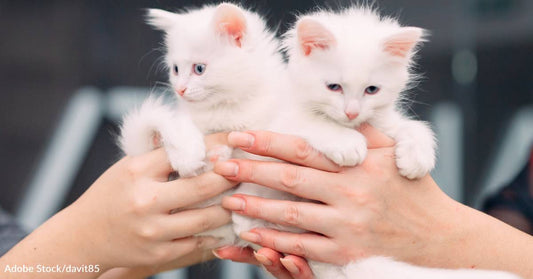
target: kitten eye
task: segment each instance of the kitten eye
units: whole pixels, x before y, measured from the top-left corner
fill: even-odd
[[[178,73],[178,67],[179,66],[175,65],[173,67],[173,72],[176,76]]]
[[[202,75],[205,72],[206,66],[205,64],[194,64],[193,67],[194,73],[198,75]]]
[[[342,86],[339,84],[327,84],[327,88],[332,91],[337,92],[341,92],[342,90]]]
[[[367,94],[371,94],[369,95],[375,94],[379,92],[380,88],[376,86],[369,86],[365,89],[365,93]]]

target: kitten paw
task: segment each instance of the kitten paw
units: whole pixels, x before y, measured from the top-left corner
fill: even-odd
[[[205,170],[208,171],[213,169],[214,168],[214,164],[219,161],[226,161],[230,159],[232,155],[233,150],[234,149],[226,145],[218,145],[213,148],[207,152],[206,159],[206,166]]]
[[[405,137],[397,141],[395,152],[397,166],[401,175],[409,179],[415,179],[423,177],[431,171],[435,165],[435,143],[431,131],[427,129],[421,130],[416,137],[414,133],[412,137]]]
[[[191,177],[196,176],[204,172],[206,166],[205,159],[205,148],[203,144],[190,145],[186,148],[177,148],[170,146],[165,146],[168,158],[170,162],[173,169],[177,171],[180,177]],[[188,146],[186,145],[180,145],[183,146]]]
[[[338,165],[341,166],[354,166],[363,162],[367,154],[367,149],[366,140],[362,134],[354,130],[347,130],[347,132],[343,134],[339,134],[335,137],[322,142],[318,144],[311,143],[312,146],[324,154],[328,158]]]

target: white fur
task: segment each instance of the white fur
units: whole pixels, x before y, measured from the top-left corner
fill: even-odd
[[[289,105],[294,108],[285,111],[281,121],[275,123],[274,129],[304,137],[315,148],[340,165],[355,165],[363,161],[366,155],[366,143],[364,137],[353,129],[366,121],[396,140],[396,162],[401,174],[412,179],[424,176],[434,167],[435,155],[435,141],[431,130],[426,123],[408,119],[396,105],[401,93],[407,86],[410,78],[409,67],[417,44],[423,40],[421,29],[412,27],[403,28],[392,18],[381,18],[373,11],[367,8],[355,7],[336,13],[324,11],[301,17],[293,29],[288,32],[284,42],[289,54],[289,66],[290,91],[295,93]],[[432,278],[503,278],[514,279],[519,277],[503,272],[468,270],[449,270],[418,267],[383,257],[373,257],[341,266],[309,261],[310,265],[316,278],[339,279],[363,278],[374,279],[397,278],[413,279]],[[378,94],[365,94],[365,88],[372,85],[380,87]],[[337,83],[342,85],[342,92],[328,89],[326,84]],[[301,23],[312,26],[310,33],[303,36],[298,32],[306,32]],[[347,112],[358,112],[356,119],[350,119]],[[400,44],[390,44],[391,40],[400,40]],[[413,43],[406,49],[404,41]],[[392,45],[392,50],[384,46]],[[287,119],[293,120],[287,125]]]
[[[347,9],[340,14],[321,12],[309,16],[331,31],[336,40],[336,46],[304,56],[298,45],[295,28],[287,33],[285,44],[290,56],[289,81],[284,80],[285,71],[273,33],[268,31],[263,20],[256,14],[243,10],[246,21],[246,30],[238,48],[230,41],[236,38],[223,38],[213,30],[212,20],[216,7],[206,7],[177,14],[153,9],[149,14],[149,23],[164,31],[170,82],[174,90],[186,87],[178,111],[150,98],[139,111],[126,117],[123,125],[121,142],[125,153],[133,155],[153,149],[152,136],[159,132],[173,167],[180,172],[184,169],[192,175],[203,168],[205,153],[202,136],[207,133],[222,131],[270,128],[277,131],[299,135],[308,140],[311,145],[340,165],[355,165],[363,161],[366,155],[366,143],[364,137],[353,129],[364,122],[368,122],[396,140],[397,164],[402,174],[409,178],[421,177],[433,168],[435,143],[431,131],[425,123],[408,119],[394,106],[411,77],[408,70],[414,50],[401,59],[383,53],[381,43],[391,37],[411,38],[419,33],[420,29],[412,28],[398,35],[400,27],[394,19],[381,19],[372,11],[362,8]],[[341,267],[323,263],[310,262],[317,278],[470,278],[518,278],[505,273],[465,270],[443,270],[417,267],[380,257],[374,257]],[[233,214],[233,231],[239,233],[257,227],[266,227],[298,232],[302,230],[279,226]],[[299,200],[299,198],[252,184],[242,184],[237,192],[278,199]],[[232,243],[235,237],[231,227],[227,226],[204,234],[225,238],[227,243]],[[344,94],[330,92],[325,87],[326,82],[343,83]],[[379,85],[382,89],[377,95],[366,96],[362,93],[367,85]],[[191,68],[196,62],[208,65],[203,75],[194,75]],[[212,155],[227,158],[231,151],[221,146]],[[343,110],[358,110],[360,116],[350,121]],[[204,207],[221,201],[219,196],[194,207]],[[178,65],[179,74],[174,76],[173,65]],[[186,169],[185,162],[192,163],[191,168]]]
[[[204,162],[206,156],[203,136],[209,133],[250,129],[264,129],[274,114],[275,102],[279,101],[280,86],[279,81],[284,72],[285,66],[279,50],[279,42],[267,27],[264,20],[257,14],[229,4],[216,5],[208,5],[198,9],[183,10],[180,14],[154,9],[148,11],[148,23],[165,33],[165,44],[167,51],[165,59],[172,91],[177,91],[185,87],[183,96],[176,94],[179,101],[179,108],[170,107],[157,100],[148,99],[139,110],[130,114],[124,119],[121,142],[124,152],[129,155],[136,155],[153,149],[152,136],[159,133],[173,167],[182,176],[192,176],[213,168],[212,158],[227,160],[233,151],[228,146],[219,146],[207,154],[208,161]],[[227,10],[238,19],[244,19],[245,28],[237,46],[233,36],[220,31],[221,26],[217,24],[217,19],[222,18],[219,8]],[[224,238],[223,244],[230,244],[234,242],[235,234],[229,225],[219,229],[201,234]],[[196,208],[219,204],[222,196],[218,196],[193,206]],[[201,75],[194,73],[193,66],[200,63],[206,65],[205,72]],[[174,73],[174,66],[178,66],[178,73]],[[225,195],[233,193],[229,190]]]
[[[366,143],[361,135],[352,129],[365,122],[369,123],[397,141],[396,153],[398,166],[401,174],[411,179],[419,178],[425,175],[435,166],[435,141],[431,129],[423,122],[410,120],[402,114],[398,106],[401,95],[408,85],[412,76],[409,70],[417,44],[424,41],[423,29],[412,27],[401,27],[394,19],[381,17],[369,8],[353,7],[338,13],[323,11],[301,17],[296,25],[306,21],[311,21],[329,32],[330,47],[323,49],[316,48],[307,56],[302,50],[296,26],[285,34],[284,45],[289,54],[290,60],[288,68],[292,86],[292,92],[296,93],[295,101],[304,113],[296,112],[298,127],[303,127],[296,134],[306,138],[313,146],[339,165],[354,165],[363,161],[366,155]],[[385,43],[393,37],[413,41],[413,47],[407,52],[405,57],[394,56],[384,50]],[[343,92],[333,92],[325,86],[329,83],[342,84]],[[365,88],[372,85],[380,87],[380,91],[375,95],[365,94]],[[355,109],[359,115],[351,121],[344,112]]]
[[[341,268],[332,268],[329,265],[320,263],[310,263],[315,273],[316,278],[339,279],[432,279],[519,279],[520,277],[506,272],[482,270],[462,269],[453,270],[449,269],[431,268],[420,267],[396,261],[386,257],[371,257],[373,258],[364,259],[357,262],[351,263]]]

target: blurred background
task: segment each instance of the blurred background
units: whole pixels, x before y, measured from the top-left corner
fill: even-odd
[[[35,226],[52,213],[76,199],[102,172],[121,156],[114,142],[120,115],[160,81],[166,81],[165,73],[158,71],[158,60],[161,56],[161,34],[144,24],[143,9],[149,7],[173,10],[186,6],[200,6],[207,1],[73,0],[32,1],[28,0],[0,0],[0,168],[2,175],[0,190],[0,205],[30,227]],[[422,27],[431,31],[430,41],[420,51],[418,71],[426,77],[412,93],[412,113],[421,119],[431,121],[440,141],[439,164],[434,176],[442,188],[456,200],[479,207],[484,196],[510,181],[526,163],[533,138],[533,0],[377,0],[377,4],[385,14],[398,16],[403,24]],[[278,26],[281,34],[292,21],[294,16],[287,11],[306,11],[318,5],[333,4],[329,1],[279,0],[241,1],[266,13],[271,26]],[[207,272],[216,274],[216,265]],[[350,1],[337,0],[342,6]],[[196,278],[207,278],[205,274]]]

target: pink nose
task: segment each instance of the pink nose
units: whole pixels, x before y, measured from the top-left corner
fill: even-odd
[[[345,112],[346,116],[351,120],[352,120],[358,117],[359,113],[353,113]]]
[[[177,90],[177,93],[181,96],[182,96],[186,93],[184,92],[188,89],[185,87],[183,88],[181,88]]]

